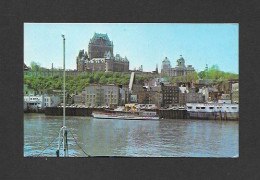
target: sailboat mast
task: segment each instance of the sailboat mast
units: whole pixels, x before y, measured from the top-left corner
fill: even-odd
[[[68,151],[67,134],[67,129],[65,125],[65,112],[66,104],[65,99],[66,101],[65,90],[65,37],[62,33],[63,43],[63,127],[61,127],[59,134],[58,150],[56,152],[57,157],[59,157],[59,154],[61,142],[63,139],[63,150],[64,154],[63,152],[64,157],[68,156]]]
[[[66,104],[65,99],[66,101],[65,96],[65,37],[66,36],[62,35],[63,41],[63,126],[65,126],[65,110]]]
[[[62,126],[63,132],[63,146],[64,156],[65,158],[68,154],[67,143],[67,130],[65,124],[65,118],[66,100],[65,85],[65,37],[66,36],[62,35],[63,39],[63,105],[64,103],[63,108],[63,128]]]

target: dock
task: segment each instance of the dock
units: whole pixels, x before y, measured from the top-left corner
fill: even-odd
[[[172,110],[162,109],[159,109],[155,110],[159,116],[159,118],[168,119],[187,119],[187,111],[185,110],[176,110],[170,109]],[[91,116],[92,112],[95,111],[104,111],[104,109],[102,108],[79,108],[70,107],[66,108],[66,116]],[[52,116],[61,116],[63,115],[63,111],[62,107],[46,107],[45,111],[45,115]],[[150,111],[155,111],[153,110],[152,110]]]

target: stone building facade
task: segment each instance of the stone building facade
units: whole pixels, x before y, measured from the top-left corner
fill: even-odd
[[[184,95],[186,95],[185,100],[186,98],[186,103],[203,103],[204,101],[202,93],[199,93],[196,88],[191,88],[187,91],[189,92]]]
[[[233,84],[232,85],[231,97],[232,103],[239,103],[239,83],[235,83]]]
[[[85,102],[86,106],[93,106],[91,107],[98,106],[108,106],[112,105],[113,106],[121,104],[120,102],[122,98],[120,92],[121,92],[122,94],[122,90],[120,91],[120,89],[118,86],[112,85],[90,85],[85,88]]]
[[[98,58],[103,58],[105,53],[108,52],[110,52],[112,57],[113,55],[113,42],[111,41],[110,40],[107,34],[95,33],[94,32],[94,36],[90,39],[88,46],[89,59]]]
[[[161,87],[162,97],[162,106],[167,107],[172,107],[172,106],[180,104],[179,103],[179,87],[171,84],[166,84],[162,83]]]
[[[187,65],[186,67],[185,62],[185,61],[183,57],[182,56],[177,60],[177,64],[175,68],[172,68],[171,65],[170,61],[166,56],[165,58],[162,62],[162,66],[161,73],[164,74],[169,77],[182,76],[184,76],[188,74],[189,73],[195,72],[195,69],[191,66],[193,65]]]
[[[86,71],[91,72],[96,71],[117,72],[128,72],[129,70],[129,62],[127,58],[128,57],[122,57],[118,54],[117,53],[114,57],[113,47],[113,43],[109,38],[107,34],[105,34],[95,33],[93,37],[90,40],[88,47],[88,53],[83,50],[80,50],[78,55],[76,59],[77,69],[77,71],[85,72]]]

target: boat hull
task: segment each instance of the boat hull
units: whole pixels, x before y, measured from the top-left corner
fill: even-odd
[[[92,113],[92,115],[94,118],[103,119],[112,119],[127,120],[159,120],[159,117],[157,116],[143,116],[127,115],[122,115],[104,114],[96,113]]]
[[[239,118],[239,113],[237,112],[190,112],[192,111],[188,112],[188,117],[192,119],[201,119],[218,120],[238,120]]]

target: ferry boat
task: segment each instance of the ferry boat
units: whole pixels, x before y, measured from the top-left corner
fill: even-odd
[[[216,103],[187,103],[186,106],[187,106],[188,118],[197,119],[204,119],[223,120],[238,120],[239,116],[239,105],[237,104]]]
[[[92,114],[92,115],[94,118],[103,119],[113,119],[130,120],[159,120],[159,117],[156,112],[146,111],[141,111],[133,113],[131,112],[119,112],[113,111],[115,112],[110,111],[104,112],[98,111],[94,111]]]
[[[140,109],[138,105],[139,104],[134,103],[132,104],[125,104],[125,106],[120,106],[113,110],[105,109],[105,111],[95,111],[91,114],[94,118],[103,119],[113,119],[132,120],[159,120],[159,116],[157,115],[156,111],[145,111]]]

